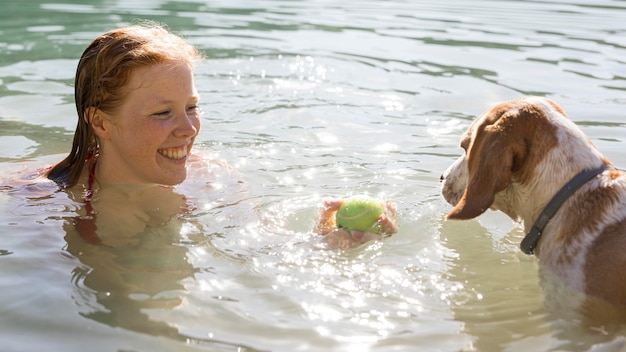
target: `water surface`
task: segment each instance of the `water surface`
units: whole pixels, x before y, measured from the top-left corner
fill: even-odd
[[[488,212],[473,222],[444,222],[449,207],[439,195],[439,175],[460,154],[459,137],[476,116],[494,103],[528,94],[554,98],[618,168],[624,168],[626,84],[626,4],[622,1],[350,1],[132,1],[4,2],[0,7],[0,173],[5,176],[58,161],[69,148],[76,121],[73,102],[73,74],[82,49],[99,33],[143,18],[163,22],[198,46],[207,57],[195,72],[204,112],[198,146],[233,165],[246,184],[227,183],[191,199],[197,210],[171,223],[146,229],[132,245],[108,250],[84,243],[68,229],[68,216],[82,205],[61,192],[32,188],[0,192],[0,349],[11,351],[52,350],[151,350],[178,351],[293,350],[382,351],[403,350],[478,351],[588,350],[622,342],[623,330],[586,329],[568,318],[546,311],[537,260],[517,250],[524,232],[501,213]],[[340,197],[362,192],[392,201],[398,209],[399,232],[390,238],[348,250],[323,250],[312,232],[316,210],[324,197]]]

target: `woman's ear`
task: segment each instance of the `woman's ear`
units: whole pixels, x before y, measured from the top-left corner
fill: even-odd
[[[109,139],[110,125],[107,120],[105,114],[99,109],[94,107],[90,107],[85,110],[84,117],[86,123],[90,125],[95,135],[100,139]]]

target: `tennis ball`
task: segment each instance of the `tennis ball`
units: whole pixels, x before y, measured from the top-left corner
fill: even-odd
[[[368,196],[360,195],[350,197],[345,200],[344,201],[336,213],[336,223],[339,228],[343,228],[347,230],[356,230],[366,232],[371,232],[378,233],[382,230],[378,221],[379,216],[385,212],[380,202],[375,199]]]

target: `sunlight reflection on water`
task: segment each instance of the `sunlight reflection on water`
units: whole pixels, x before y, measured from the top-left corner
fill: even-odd
[[[474,117],[493,103],[531,93],[555,98],[616,166],[623,167],[625,93],[623,4],[618,1],[474,1],[470,7],[463,1],[411,1],[336,3],[321,1],[292,2],[192,1],[180,2],[113,1],[76,4],[30,3],[29,7],[4,4],[6,15],[0,25],[0,135],[0,170],[3,174],[54,162],[67,150],[75,123],[72,83],[76,60],[85,45],[98,33],[143,17],[165,22],[201,48],[208,59],[197,67],[196,83],[202,96],[203,126],[197,140],[198,148],[233,165],[242,179],[216,179],[209,169],[192,176],[192,184],[179,186],[194,210],[165,226],[154,226],[125,247],[106,250],[85,244],[66,230],[71,217],[81,206],[60,193],[29,198],[25,189],[3,191],[0,201],[1,306],[9,308],[0,320],[0,342],[9,349],[71,348],[74,341],[86,342],[96,350],[122,349],[187,350],[392,350],[589,350],[595,342],[620,341],[621,332],[582,331],[545,311],[536,260],[517,252],[522,231],[501,214],[489,212],[476,221],[450,222],[443,219],[450,207],[439,196],[439,174],[460,154],[459,137]],[[347,250],[328,250],[313,232],[314,218],[323,198],[363,193],[392,201],[397,206],[400,231],[390,238]],[[13,336],[33,336],[45,330],[50,338],[44,347],[34,339],[18,344]],[[51,329],[49,316],[60,324]],[[207,192],[193,191],[205,185]]]

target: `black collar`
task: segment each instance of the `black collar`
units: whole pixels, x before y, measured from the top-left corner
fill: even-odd
[[[520,247],[525,254],[532,254],[545,227],[561,206],[568,198],[571,195],[583,185],[594,177],[611,167],[607,165],[603,165],[597,168],[584,170],[575,176],[559,190],[546,206],[522,241]]]

